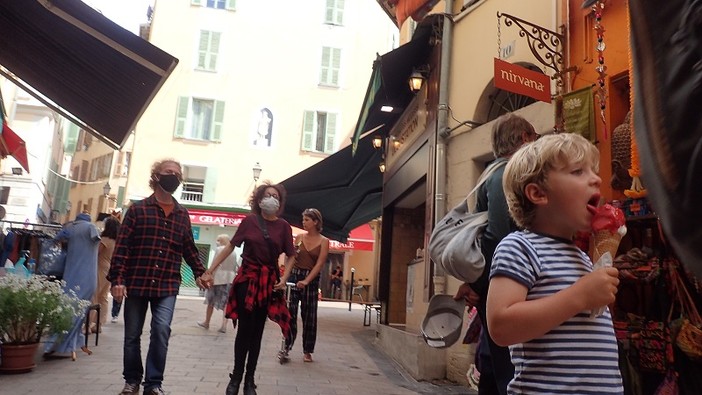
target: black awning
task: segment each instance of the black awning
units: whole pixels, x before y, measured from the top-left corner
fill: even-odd
[[[28,91],[46,104],[114,148],[122,145],[153,98],[177,64],[177,59],[116,24],[79,0],[0,0],[0,64],[11,73],[3,73],[24,88],[23,82],[30,87]]]
[[[323,217],[323,234],[328,237],[345,243],[351,230],[381,215],[382,199],[382,173],[378,170],[381,159],[381,152],[373,147],[371,143],[372,136],[369,135],[360,140],[355,156],[351,152],[350,145],[314,165],[282,182],[288,192],[283,217],[293,225],[301,227],[301,216],[304,209],[309,208],[319,209]]]
[[[353,146],[362,135],[372,130],[378,130],[380,134],[386,135],[400,117],[415,95],[409,88],[408,81],[410,76],[415,69],[428,64],[432,48],[431,38],[434,33],[434,25],[440,22],[440,16],[427,18],[417,29],[411,41],[377,58],[373,65],[373,70],[361,110],[352,139]],[[389,112],[380,111],[382,106],[393,106],[393,111]]]

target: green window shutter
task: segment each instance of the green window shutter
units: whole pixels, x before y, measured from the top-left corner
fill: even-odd
[[[219,49],[220,44],[221,32],[211,32],[211,38],[209,52],[210,56],[208,70],[216,70],[216,67]]]
[[[224,113],[225,103],[224,101],[215,101],[214,106],[213,134],[211,138],[212,141],[221,141],[221,134],[223,126]]]
[[[336,133],[337,117],[337,113],[327,113],[327,117],[325,139],[325,146],[324,153],[332,153],[334,150],[334,138]]]
[[[80,133],[78,126],[72,123],[68,123],[66,130],[65,145],[65,153],[73,154],[76,152],[78,137]]]
[[[197,67],[201,69],[206,68],[206,62],[210,37],[210,32],[205,30],[200,30],[200,36],[198,54],[198,60]]]
[[[344,0],[336,0],[336,24],[339,25],[343,25],[344,2]]]
[[[327,47],[323,47],[322,50],[321,71],[320,78],[320,84],[327,84],[329,79],[329,75],[331,48]]]
[[[341,49],[335,47],[332,51],[332,55],[331,80],[331,84],[337,86],[339,83],[339,75],[341,63]]]
[[[199,6],[203,5],[201,3],[201,0],[191,0],[191,5],[195,5]]]
[[[176,115],[176,122],[174,134],[174,137],[180,138],[184,137],[186,125],[188,112],[189,98],[187,97],[179,97]]]
[[[121,186],[118,189],[118,191],[116,199],[116,207],[121,209],[124,201],[125,193],[125,187]]]
[[[315,125],[315,112],[311,111],[305,111],[304,114],[303,130],[302,143],[302,150],[309,151],[313,150],[313,146]]]
[[[216,185],[218,180],[217,177],[217,169],[213,167],[208,167],[206,170],[202,199],[203,199],[203,203],[215,203]]]
[[[235,0],[227,0],[226,2],[225,9],[230,10],[235,10]]]
[[[334,23],[334,22],[335,0],[327,0],[326,2],[325,23],[330,24]]]

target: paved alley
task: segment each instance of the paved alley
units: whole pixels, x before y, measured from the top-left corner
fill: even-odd
[[[363,310],[355,305],[350,313],[346,302],[321,302],[319,309],[319,331],[314,363],[303,363],[299,340],[291,354],[291,362],[281,366],[275,355],[281,343],[279,327],[268,320],[256,377],[259,395],[290,394],[346,394],[353,395],[376,394],[473,394],[469,389],[448,383],[435,384],[415,381],[394,362],[386,357],[372,344],[375,335],[374,326],[363,327]],[[215,310],[210,331],[195,326],[196,320],[203,320],[205,308],[202,297],[179,297],[173,322],[164,387],[167,394],[223,394],[228,382],[228,374],[233,368],[233,346],[235,332],[230,328],[225,335],[217,331],[221,316]],[[36,367],[31,373],[16,375],[0,375],[0,394],[118,394],[123,385],[121,374],[123,325],[121,314],[118,323],[106,323],[99,339],[99,346],[94,346],[95,335],[90,336],[91,356],[79,352],[77,361],[65,360],[42,360],[38,354]],[[141,346],[148,338],[148,323]]]

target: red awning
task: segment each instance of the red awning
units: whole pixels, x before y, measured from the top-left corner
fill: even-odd
[[[330,240],[330,250],[357,250],[372,251],[374,246],[374,236],[372,230],[368,224],[364,224],[351,230],[349,236],[347,243],[342,243],[335,240]]]
[[[28,173],[29,169],[26,145],[25,141],[18,136],[7,124],[6,122],[3,123],[2,131],[0,137],[0,154],[3,158],[9,155],[13,156]]]

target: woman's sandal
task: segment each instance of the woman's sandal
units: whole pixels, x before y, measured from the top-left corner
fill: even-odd
[[[310,353],[305,353],[304,356],[304,362],[313,362],[313,361],[312,357]]]

